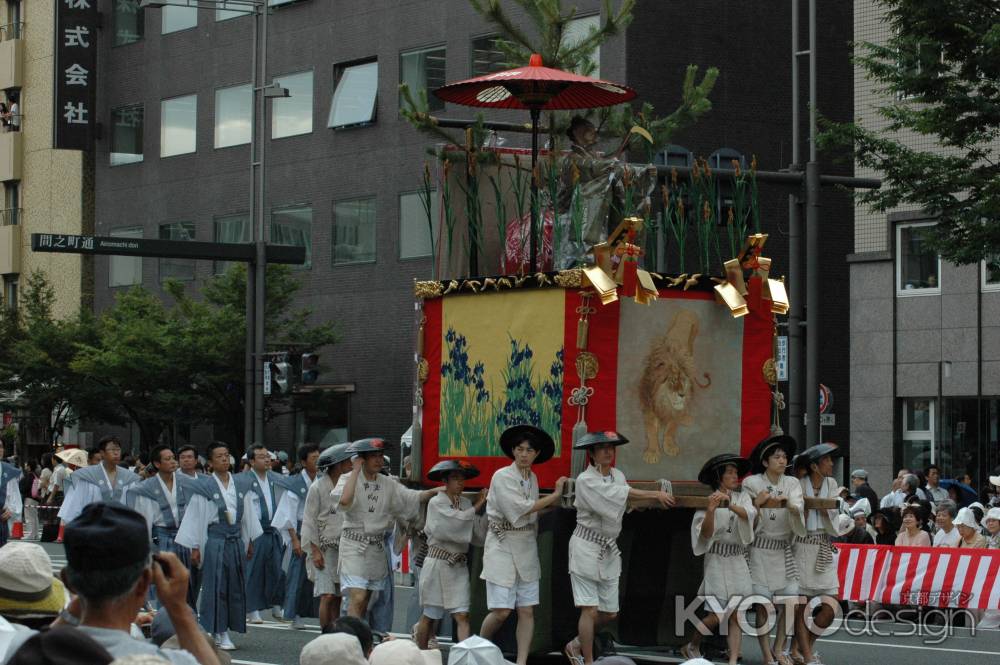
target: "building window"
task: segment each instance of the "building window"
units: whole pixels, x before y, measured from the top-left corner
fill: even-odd
[[[142,258],[135,256],[110,256],[109,261],[109,286],[113,287],[137,285],[142,283]],[[143,228],[140,226],[111,229],[109,233],[110,237],[135,238],[143,238]]]
[[[139,104],[116,108],[112,110],[112,127],[110,151],[110,165],[115,166],[143,162],[143,132],[144,106]]]
[[[161,101],[160,157],[165,157],[196,152],[197,95],[189,95]]]
[[[253,97],[252,83],[215,90],[215,122],[214,147],[219,148],[247,144],[251,142]]]
[[[114,0],[113,5],[114,39],[113,46],[119,46],[131,44],[141,40],[144,33],[144,10],[139,7],[139,0]]]
[[[432,229],[428,228],[427,212],[424,206],[423,194],[419,192],[401,193],[399,199],[399,255],[401,259],[429,257],[432,253],[431,233],[436,243],[438,239],[440,212],[439,198],[436,190],[430,192]]]
[[[596,14],[593,15],[574,18],[564,26],[562,41],[566,47],[571,47],[578,44],[590,35],[594,31],[599,30],[600,26],[600,16]],[[591,72],[583,72],[595,78],[600,78],[600,47],[598,46],[591,55],[591,59],[595,67]]]
[[[896,251],[897,295],[935,295],[940,293],[940,256],[928,246],[927,234],[934,226],[933,222],[913,224],[901,224],[896,227]]]
[[[4,183],[4,207],[2,217],[0,220],[0,226],[19,225],[21,212],[20,208],[19,181],[13,180]]]
[[[159,262],[159,278],[161,283],[168,279],[175,279],[183,281],[193,281],[195,277],[195,259],[161,258]],[[159,239],[163,240],[184,241],[195,241],[195,222],[173,222],[159,225]]]
[[[10,310],[16,312],[18,308],[18,277],[16,276],[5,276],[3,280],[4,286],[4,305]]]
[[[374,197],[354,200],[334,202],[333,264],[341,264],[375,262],[376,258],[375,251],[376,209]]]
[[[403,52],[400,56],[400,83],[406,83],[415,98],[419,98],[420,91],[426,91],[429,111],[439,111],[444,109],[444,101],[434,95],[432,91],[446,84],[446,50],[444,46],[434,47]],[[400,95],[400,107],[404,106]]]
[[[472,78],[508,69],[507,56],[495,43],[500,38],[496,35],[489,35],[473,39],[471,43],[471,65],[470,70]]]
[[[935,405],[933,399],[925,398],[908,398],[903,400],[902,458],[900,466],[908,468],[922,469],[932,463],[937,463],[935,445]]]
[[[253,11],[252,7],[245,2],[238,1],[229,3],[224,0],[217,5],[215,16],[217,22],[245,16],[252,15]]]
[[[982,262],[982,287],[984,291],[996,291],[1000,290],[1000,255],[993,255]]]
[[[297,206],[273,210],[271,218],[270,242],[279,245],[304,247],[306,251],[305,263],[300,267],[304,269],[311,269],[311,253],[312,241],[311,236],[312,208],[307,206]]]
[[[691,152],[682,146],[671,144],[654,156],[654,163],[658,165],[673,166],[690,167],[693,162],[693,156]]]
[[[165,35],[171,33],[196,27],[198,18],[198,8],[194,7],[171,5],[164,5],[161,10],[161,34]]]
[[[313,72],[309,71],[274,78],[274,82],[289,91],[289,97],[274,99],[272,109],[272,139],[311,133],[313,129]]]
[[[328,122],[329,128],[339,128],[375,122],[377,107],[378,66],[377,60],[367,62],[338,66],[335,71],[335,85]]]
[[[247,244],[252,242],[252,228],[249,214],[237,214],[215,218],[213,226],[213,236],[214,242],[221,243]],[[234,262],[224,261],[215,261],[213,265],[214,274],[221,274],[227,271]]]

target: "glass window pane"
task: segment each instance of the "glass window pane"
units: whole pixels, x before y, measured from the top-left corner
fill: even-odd
[[[159,279],[161,283],[169,278],[185,281],[191,281],[195,279],[195,259],[161,258],[159,262]],[[159,225],[159,239],[164,240],[189,241],[195,240],[195,222],[175,222]]]
[[[275,78],[274,82],[283,87],[288,89],[290,97],[286,98],[277,98],[273,100],[271,113],[272,121],[272,139],[311,133],[313,128],[313,72],[309,71]]]
[[[334,207],[333,264],[368,262],[375,262],[375,232],[376,226],[374,197],[359,200],[335,202]]]
[[[196,146],[197,94],[161,101],[161,128],[160,137],[161,141],[160,156],[164,157],[195,152]]]
[[[171,5],[164,5],[161,10],[161,34],[167,34],[178,31],[197,27],[198,11],[197,7],[191,7]]]
[[[420,91],[426,91],[429,110],[434,111],[444,109],[444,102],[433,94],[433,90],[442,86],[446,83],[445,73],[446,51],[443,46],[406,52],[400,55],[400,82],[407,84],[415,99],[419,99]],[[400,107],[404,106],[400,95]]]
[[[220,148],[250,143],[253,99],[252,84],[245,84],[216,90],[215,101],[215,133],[214,144],[216,148]]]
[[[111,166],[134,163],[143,161],[143,131],[144,109],[142,104],[116,108],[112,110],[112,130],[110,150],[110,162]]]
[[[987,285],[1000,285],[1000,254],[995,254],[988,257],[984,263],[984,283]]]
[[[223,21],[244,16],[248,16],[252,15],[252,6],[244,2],[236,2],[230,3],[223,0],[218,6],[216,10],[215,17],[216,22]]]
[[[499,38],[495,35],[491,35],[473,39],[471,45],[471,76],[474,77],[509,69],[505,54],[497,47],[495,41]]]
[[[931,412],[930,401],[926,399],[911,399],[906,401],[906,420],[905,427],[907,432],[926,432],[931,430]]]
[[[576,18],[568,22],[564,28],[562,42],[564,46],[572,47],[588,37],[591,31],[600,28],[600,16],[595,14],[588,16]],[[598,46],[591,55],[591,59],[596,68],[589,72],[582,72],[587,74],[596,78],[600,78],[600,47]]]
[[[377,61],[343,67],[334,91],[327,127],[341,127],[375,121],[377,103],[378,65]]]
[[[311,247],[312,243],[311,234],[312,211],[311,207],[301,206],[276,210],[272,212],[270,232],[270,242],[279,245],[306,247],[306,262],[301,266],[302,270],[311,268]]]
[[[899,234],[899,254],[900,288],[904,290],[923,289],[936,289],[940,287],[940,283],[938,271],[939,264],[938,255],[927,245],[926,236],[932,227],[928,225],[921,226],[908,226],[900,227]]]
[[[110,256],[109,261],[109,287],[137,285],[142,283],[142,258],[129,256]],[[143,230],[142,226],[111,229],[109,233],[110,237],[137,238],[143,238]]]
[[[400,258],[405,258],[427,257],[432,255],[432,247],[431,238],[433,237],[436,250],[436,244],[439,240],[440,203],[437,191],[433,189],[430,193],[430,207],[431,227],[428,226],[428,214],[423,192],[402,193],[399,198],[399,228]]]
[[[227,243],[246,244],[252,242],[252,228],[249,214],[238,214],[215,218],[214,223],[213,241],[219,243]],[[213,267],[214,274],[220,274],[226,272],[233,263],[228,261],[215,261]]]
[[[114,0],[113,7],[114,35],[114,45],[118,46],[134,43],[142,39],[144,32],[144,10],[139,8],[139,0]]]

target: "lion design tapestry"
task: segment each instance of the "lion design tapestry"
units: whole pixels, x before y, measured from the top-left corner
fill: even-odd
[[[510,463],[497,446],[500,432],[510,425],[527,422],[548,432],[556,442],[555,458],[535,469],[544,487],[570,472],[574,431],[617,429],[631,441],[617,451],[616,464],[633,480],[665,478],[675,481],[693,480],[705,459],[720,452],[747,452],[770,431],[771,390],[761,369],[772,353],[773,318],[759,300],[759,285],[750,284],[750,315],[737,319],[707,291],[662,289],[659,299],[646,306],[626,298],[603,306],[593,297],[584,302],[580,290],[554,287],[494,292],[451,294],[423,302],[426,376],[420,391],[422,402],[416,414],[422,435],[422,471],[444,458],[469,457],[489,479],[492,471]],[[587,333],[581,337],[581,317],[587,317]]]

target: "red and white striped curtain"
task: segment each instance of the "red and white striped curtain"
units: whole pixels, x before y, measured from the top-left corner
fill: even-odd
[[[1000,609],[1000,550],[983,549],[908,547],[877,545],[861,545],[837,543],[837,562],[841,599],[860,602],[873,601],[888,605],[913,605],[983,609]]]

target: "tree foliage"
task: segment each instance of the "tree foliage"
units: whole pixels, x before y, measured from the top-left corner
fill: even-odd
[[[901,206],[922,209],[940,220],[928,238],[944,258],[958,264],[976,263],[984,259],[996,262],[1000,251],[1000,39],[1000,3],[982,0],[878,0],[891,34],[886,44],[863,43],[857,62],[885,100],[874,110],[887,124],[881,132],[863,126],[860,122],[830,125],[821,137],[821,147],[852,145],[856,162],[881,173],[883,188],[859,195],[859,199],[881,213]],[[915,147],[930,142],[933,148]]]
[[[139,428],[144,448],[155,444],[163,431],[176,422],[188,424],[210,423],[239,438],[243,429],[244,359],[246,336],[245,290],[247,270],[240,264],[205,283],[200,300],[191,296],[178,281],[168,281],[164,286],[174,303],[168,305],[155,294],[138,286],[118,295],[114,305],[96,317],[84,311],[77,319],[61,321],[51,317],[52,289],[38,272],[30,277],[20,317],[6,317],[0,328],[0,387],[18,394],[18,404],[43,414],[52,411],[52,405],[63,405],[63,411],[82,419],[116,423],[131,419]],[[287,266],[268,266],[265,332],[271,348],[296,352],[311,351],[338,341],[333,323],[311,324],[311,311],[293,307],[293,298],[300,287],[297,278]],[[69,423],[52,423],[56,430]]]
[[[545,66],[591,75],[597,68],[594,58],[600,45],[610,38],[621,34],[632,23],[635,0],[623,0],[616,9],[612,0],[604,0],[600,24],[591,28],[587,35],[577,41],[566,40],[566,28],[577,16],[576,5],[564,7],[562,0],[510,0],[510,4],[518,6],[530,21],[529,26],[512,17],[501,0],[469,0],[470,4],[499,33],[494,43],[505,55],[509,68],[525,64],[533,53],[539,53]],[[629,140],[629,148],[642,147],[647,157],[667,146],[674,134],[693,123],[712,108],[709,97],[719,73],[716,68],[708,68],[699,82],[697,65],[688,65],[683,83],[681,105],[667,116],[659,117],[648,102],[637,113],[627,104],[599,110],[599,125],[603,139]],[[447,144],[464,145],[465,138],[439,127],[428,110],[427,91],[412,92],[404,82],[399,88],[403,104],[402,115],[418,129]],[[547,113],[549,137],[554,141],[560,140],[568,126],[572,113]],[[479,145],[487,133],[482,126],[483,115],[479,113],[472,128],[474,145]],[[636,124],[650,132],[654,139],[653,145],[629,131]],[[488,153],[479,153],[479,159],[489,159]]]

